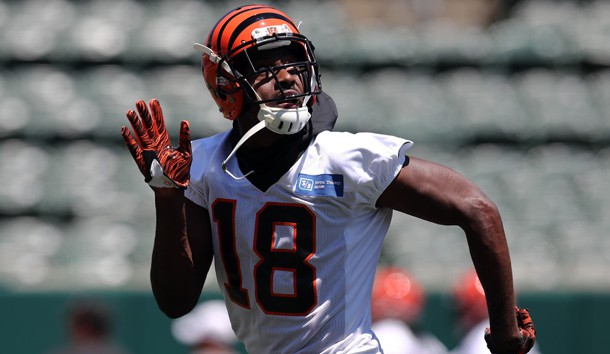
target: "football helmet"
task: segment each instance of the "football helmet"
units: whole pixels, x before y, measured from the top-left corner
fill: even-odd
[[[462,275],[454,285],[452,295],[460,321],[464,326],[469,327],[475,325],[488,317],[486,298],[484,290],[475,270],[471,270]]]
[[[386,318],[395,318],[400,319],[411,325],[418,320],[425,304],[425,295],[422,287],[409,272],[397,267],[385,267],[377,270],[373,288],[371,309],[373,322],[379,320]]]
[[[298,26],[283,12],[267,5],[254,4],[237,8],[229,12],[218,21],[208,35],[205,45],[196,43],[195,48],[202,51],[202,67],[205,83],[224,117],[230,120],[236,119],[242,112],[246,100],[260,106],[258,120],[266,122],[266,127],[279,134],[292,134],[301,130],[310,118],[308,106],[312,104],[321,87],[317,61],[314,55],[314,48],[311,42],[299,32]],[[296,68],[304,80],[304,92],[297,94],[286,94],[279,84],[281,94],[277,98],[262,100],[247,80],[263,73],[279,82],[276,72],[287,68]],[[253,60],[259,51],[276,49],[281,47],[289,49],[297,61],[272,67],[256,67]],[[302,107],[286,109],[268,106],[264,103],[293,101],[302,99]]]

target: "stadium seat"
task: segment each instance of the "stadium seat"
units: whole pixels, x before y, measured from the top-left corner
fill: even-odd
[[[64,245],[64,238],[63,231],[60,225],[33,217],[23,216],[5,220],[0,220],[0,282],[3,286],[11,285],[18,289],[36,287],[48,281],[52,277],[51,260]]]

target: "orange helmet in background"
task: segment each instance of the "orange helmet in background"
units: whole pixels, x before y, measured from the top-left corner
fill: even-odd
[[[419,318],[425,303],[425,295],[422,287],[409,272],[397,267],[387,267],[378,269],[375,279],[372,295],[372,319],[375,321],[386,318],[395,318],[400,319],[409,324],[413,323]]]
[[[461,323],[468,328],[477,324],[487,318],[488,316],[485,294],[484,290],[475,270],[467,271],[454,285],[452,294]]]

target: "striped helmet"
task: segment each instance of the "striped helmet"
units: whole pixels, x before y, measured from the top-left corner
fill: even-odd
[[[320,80],[312,43],[304,36],[300,34],[298,27],[285,13],[270,6],[254,4],[237,8],[225,14],[214,26],[207,37],[205,45],[195,44],[197,48],[203,51],[202,68],[205,82],[220,110],[226,119],[235,120],[242,112],[245,100],[255,103],[280,102],[305,97],[304,102],[312,105],[316,96],[320,91]],[[247,81],[249,77],[265,72],[277,79],[274,72],[285,67],[297,67],[304,76],[305,88],[303,94],[284,96],[267,100],[261,100]],[[268,67],[258,68],[253,65],[252,59],[258,51],[278,48],[286,47],[295,53],[296,62],[285,64],[279,67]]]

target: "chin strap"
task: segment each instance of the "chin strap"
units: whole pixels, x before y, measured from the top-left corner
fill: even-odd
[[[266,127],[277,134],[286,135],[294,134],[300,131],[307,123],[311,117],[307,104],[311,96],[306,96],[302,102],[301,107],[288,109],[276,107],[270,107],[263,103],[259,104],[259,110],[257,116],[258,120],[266,122]],[[251,91],[253,92],[258,101],[263,101],[254,88],[250,86]]]
[[[260,104],[260,108],[257,116],[260,121],[264,121],[267,128],[275,133],[283,135],[289,135],[294,134],[303,129],[311,117],[311,115],[307,106],[303,106],[298,108],[286,109],[275,107],[269,107],[264,104]]]
[[[224,161],[222,162],[221,167],[223,171],[233,178],[237,180],[242,179],[246,177],[252,173],[254,173],[254,171],[249,172],[240,177],[236,176],[228,170],[227,165],[228,161],[233,157],[238,149],[245,141],[258,132],[263,129],[264,129],[266,124],[265,121],[261,121],[255,125],[251,128],[244,134]]]

